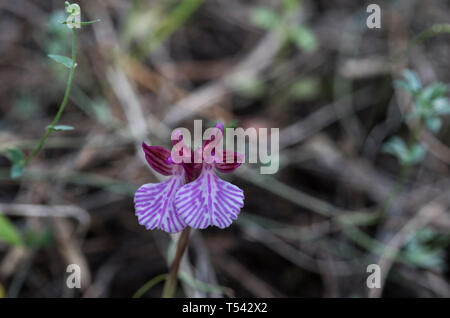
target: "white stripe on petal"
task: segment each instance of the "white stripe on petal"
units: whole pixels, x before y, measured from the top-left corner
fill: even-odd
[[[244,195],[242,190],[236,186],[219,178],[216,174],[212,165],[204,164],[203,169],[199,177],[194,181],[183,186],[176,194],[175,204],[178,214],[188,226],[195,228],[203,229],[209,226],[216,226],[222,229],[229,226],[233,220],[237,218],[243,205]]]
[[[159,183],[151,183],[142,185],[136,192],[134,197],[135,207],[135,212],[140,224],[145,226],[147,229],[152,230],[156,228],[160,229],[169,233],[174,233],[182,231],[186,226],[184,222],[177,214],[175,210],[174,200],[177,192],[182,186],[184,183],[184,174],[175,174],[166,181]]]

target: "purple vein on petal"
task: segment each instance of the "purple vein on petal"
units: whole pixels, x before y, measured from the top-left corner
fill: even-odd
[[[182,186],[184,182],[184,175],[176,174],[165,181],[160,183],[153,183],[145,184],[136,191],[135,200],[135,210],[140,224],[151,230],[157,228],[170,233],[174,233],[179,232],[185,228],[185,223],[176,213],[174,202],[175,196],[177,192]]]
[[[216,175],[211,165],[205,165],[200,175],[197,179],[181,188],[176,195],[175,204],[179,216],[191,227],[203,229],[209,226],[216,226],[220,228],[228,227],[240,212],[243,205],[244,196],[242,190],[232,184],[221,179]]]

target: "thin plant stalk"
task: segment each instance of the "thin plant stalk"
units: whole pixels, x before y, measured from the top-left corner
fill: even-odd
[[[54,126],[58,123],[62,115],[67,104],[70,93],[76,66],[76,32],[75,28],[72,28],[72,63],[66,88],[64,97],[59,108],[57,113],[54,118],[52,122],[47,128],[45,133],[38,144],[26,159],[23,166],[27,166],[30,161],[34,158],[43,147],[45,143],[52,131]]]
[[[178,241],[176,253],[173,261],[170,267],[168,277],[165,283],[162,295],[162,298],[173,298],[175,293],[177,284],[179,268],[181,261],[189,241],[190,227],[186,227],[182,232]]]

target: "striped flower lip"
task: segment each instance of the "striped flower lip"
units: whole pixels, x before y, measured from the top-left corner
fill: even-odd
[[[174,202],[175,196],[177,192],[184,184],[184,176],[181,168],[176,166],[175,171],[172,177],[165,181],[160,183],[150,183],[142,185],[137,191],[134,198],[135,208],[139,223],[144,226],[149,230],[157,228],[170,233],[181,232],[186,226],[185,222],[178,216]]]
[[[242,190],[236,186],[219,178],[214,171],[213,165],[207,164],[203,166],[201,174],[197,179],[181,188],[176,194],[175,203],[178,215],[183,219],[186,224],[193,228],[203,229],[209,226],[216,226],[222,229],[231,225],[232,220],[237,219],[240,210],[243,206],[244,195]]]
[[[210,226],[215,226],[222,229],[228,227],[237,218],[244,203],[244,192],[236,186],[219,178],[215,170],[224,173],[230,173],[240,166],[242,159],[240,155],[234,152],[216,149],[216,145],[222,141],[223,131],[223,125],[219,123],[214,128],[210,137],[201,148],[193,152],[186,148],[183,142],[181,134],[174,140],[173,145],[177,154],[189,159],[184,162],[176,163],[172,160],[171,151],[163,147],[142,144],[146,159],[150,166],[157,172],[170,178],[160,183],[153,183],[145,184],[138,189],[134,198],[136,215],[140,224],[145,226],[148,230],[158,229],[171,233],[179,232],[187,226],[200,229],[204,229]],[[194,163],[194,156],[200,156],[202,163]]]

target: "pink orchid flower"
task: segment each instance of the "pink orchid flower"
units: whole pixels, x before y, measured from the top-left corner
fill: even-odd
[[[216,226],[222,229],[229,226],[238,215],[243,205],[244,195],[242,190],[236,186],[219,178],[213,169],[226,173],[233,172],[242,162],[241,156],[234,152],[220,150],[216,152],[216,147],[222,140],[224,128],[222,124],[218,124],[213,130],[213,134],[196,153],[181,150],[180,155],[186,159],[182,163],[176,163],[172,159],[170,150],[157,146],[149,146],[143,143],[143,149],[148,163],[156,171],[166,176],[171,176],[168,180],[158,183],[145,184],[138,189],[134,198],[136,214],[140,224],[151,230],[160,229],[169,233],[179,232],[187,226],[194,228],[203,229],[209,226]],[[178,139],[173,142],[174,146],[179,143],[183,143],[181,134]],[[194,163],[194,154],[201,159],[201,163]]]
[[[175,203],[178,215],[184,220],[186,224],[193,228],[203,229],[209,226],[216,226],[222,229],[229,226],[233,220],[237,218],[243,205],[244,195],[242,190],[236,186],[219,178],[215,172],[214,168],[223,173],[230,173],[240,166],[242,159],[237,153],[228,151],[215,152],[215,145],[219,144],[222,140],[224,130],[223,125],[219,123],[215,128],[211,138],[204,143],[200,155],[202,160],[200,175],[193,181],[183,186],[176,194]]]

